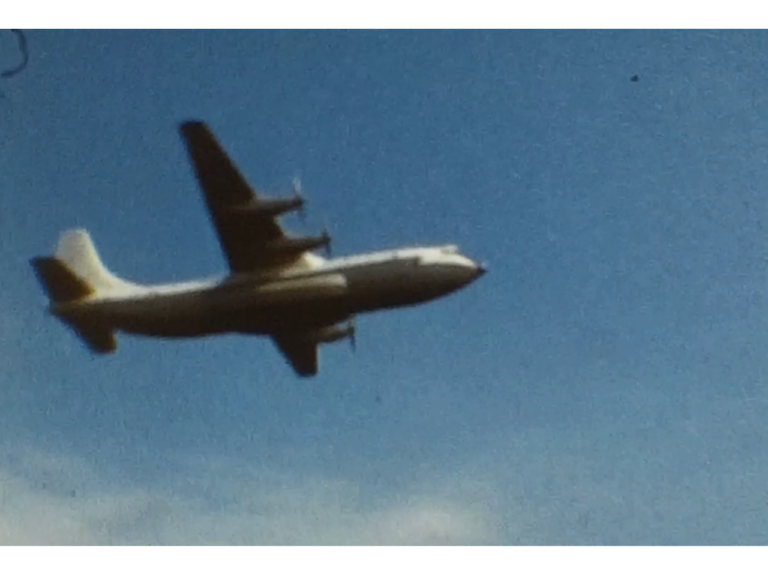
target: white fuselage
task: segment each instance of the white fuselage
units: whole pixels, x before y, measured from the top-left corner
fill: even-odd
[[[52,312],[63,320],[94,323],[122,332],[161,337],[191,337],[225,333],[240,333],[272,335],[337,323],[361,313],[419,304],[451,293],[465,286],[483,274],[483,268],[459,252],[455,246],[411,248],[327,260],[307,253],[297,265],[272,274],[240,274],[212,280],[153,286],[126,284],[119,289],[74,303],[52,305]]]

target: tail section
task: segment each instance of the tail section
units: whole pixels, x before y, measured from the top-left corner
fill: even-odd
[[[47,257],[32,258],[31,263],[40,283],[53,303],[73,302],[90,296],[95,293],[94,287],[73,273],[73,271],[57,258]]]
[[[105,293],[116,292],[136,286],[119,278],[110,272],[104,265],[99,256],[88,232],[83,229],[74,229],[63,233],[59,241],[56,252],[56,259],[61,261],[79,277],[94,288],[97,293]]]
[[[105,354],[114,353],[117,348],[117,340],[113,330],[97,325],[93,325],[82,322],[78,323],[69,323],[70,326],[85,345],[95,354]]]
[[[39,281],[52,303],[52,312],[71,328],[92,352],[103,354],[113,352],[118,348],[114,330],[98,321],[89,313],[77,304],[101,295],[112,294],[131,289],[137,286],[120,279],[110,272],[102,263],[87,231],[80,229],[66,231],[61,237],[54,257],[35,257],[30,262]]]

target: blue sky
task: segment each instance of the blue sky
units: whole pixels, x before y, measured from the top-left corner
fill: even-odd
[[[23,73],[0,84],[0,241],[4,271],[0,303],[0,543],[182,543],[765,544],[768,531],[768,393],[768,308],[766,301],[768,142],[768,38],[751,32],[81,32],[29,31],[30,64]],[[26,261],[52,251],[62,229],[86,226],[109,268],[132,280],[156,283],[224,273],[224,262],[176,129],[178,122],[192,117],[206,120],[255,187],[277,195],[300,173],[310,200],[307,224],[288,218],[292,231],[316,232],[328,221],[338,255],[403,245],[455,242],[469,255],[489,263],[490,273],[464,291],[425,307],[360,318],[357,354],[343,344],[323,347],[320,377],[298,381],[268,341],[238,337],[169,343],[122,337],[115,357],[94,359],[66,329],[44,314],[45,299]],[[0,63],[4,69],[17,62],[16,39],[7,31],[0,36]]]

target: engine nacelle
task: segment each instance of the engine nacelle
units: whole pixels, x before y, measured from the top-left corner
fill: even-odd
[[[229,209],[230,214],[242,217],[276,217],[292,211],[302,211],[305,202],[304,198],[297,196],[297,197],[286,199],[262,199],[240,206],[235,206]]]
[[[346,324],[333,326],[320,329],[312,333],[312,339],[319,343],[332,343],[349,338],[354,343],[356,328],[353,322],[351,321]]]
[[[322,235],[314,237],[298,237],[294,238],[286,237],[273,241],[268,244],[268,250],[283,255],[295,255],[325,247],[327,252],[331,241],[330,236],[326,231]]]

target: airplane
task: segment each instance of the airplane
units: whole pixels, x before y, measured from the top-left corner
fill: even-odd
[[[178,126],[230,271],[216,279],[157,285],[142,285],[117,277],[102,262],[87,229],[77,228],[63,232],[53,256],[31,258],[30,263],[49,300],[48,312],[66,325],[96,355],[116,352],[118,333],[161,338],[189,338],[233,333],[270,337],[298,377],[312,377],[319,373],[318,345],[348,339],[355,350],[356,317],[361,314],[417,305],[448,295],[472,283],[486,272],[485,268],[461,253],[456,245],[412,247],[326,259],[315,252],[322,248],[329,249],[331,239],[327,231],[316,237],[297,237],[287,234],[277,219],[282,215],[303,210],[304,199],[296,182],[293,198],[269,198],[253,190],[205,122],[189,120]]]

